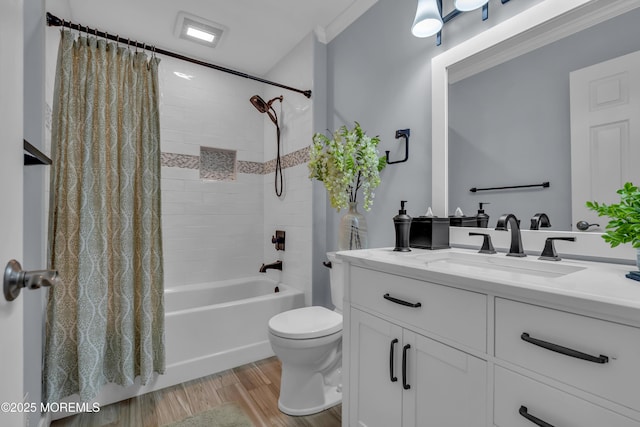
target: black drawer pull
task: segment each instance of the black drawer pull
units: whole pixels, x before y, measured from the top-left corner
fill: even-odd
[[[398,378],[394,375],[394,361],[395,345],[400,340],[396,339],[391,340],[390,351],[390,358],[389,356],[390,362],[390,381],[393,382],[397,382]]]
[[[403,347],[402,373],[403,379],[403,387],[406,391],[407,390],[411,388],[409,384],[407,382],[407,351],[412,347],[408,344]]]
[[[524,331],[521,335],[521,339],[534,345],[539,346],[548,350],[552,351],[572,357],[584,360],[595,363],[603,364],[608,363],[609,359],[607,356],[603,355],[597,357],[568,348],[562,346],[537,339],[531,338],[529,334]]]
[[[382,297],[392,302],[402,305],[415,308],[421,307],[421,302],[413,303],[392,297],[391,297],[389,293],[387,293]]]
[[[554,427],[554,426],[528,413],[528,411],[527,407],[523,406],[522,405],[519,409],[519,414],[528,420],[540,427]]]

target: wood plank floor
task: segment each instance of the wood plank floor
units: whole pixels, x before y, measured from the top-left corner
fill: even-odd
[[[297,426],[310,427],[339,427],[341,423],[341,405],[311,416],[301,417],[292,417],[279,412],[277,405],[280,385],[281,365],[277,358],[273,357],[216,374],[105,406],[97,413],[84,413],[52,422],[51,427],[140,427],[156,427],[180,420],[225,403],[233,402],[240,406],[257,427],[293,427]]]

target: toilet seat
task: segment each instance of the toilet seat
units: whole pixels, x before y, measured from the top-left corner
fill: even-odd
[[[323,337],[333,334],[342,330],[342,316],[326,308],[318,306],[314,306],[291,310],[277,314],[270,319],[268,323],[268,327],[270,332],[275,335],[283,338],[294,339],[309,339]]]

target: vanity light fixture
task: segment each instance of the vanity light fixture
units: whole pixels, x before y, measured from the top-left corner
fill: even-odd
[[[174,34],[180,38],[198,43],[210,47],[216,47],[219,43],[226,28],[222,25],[185,12],[179,12]]]
[[[455,0],[454,4],[456,9],[463,12],[470,11],[477,9],[484,6],[484,5],[488,4],[489,0]]]
[[[441,1],[435,0],[418,0],[416,15],[411,30],[413,35],[420,38],[429,37],[438,33],[441,31],[443,24],[443,20],[441,14]]]
[[[457,16],[465,12],[475,10],[481,8],[483,21],[488,19],[489,0],[454,0],[454,10],[443,16],[443,0],[418,0],[418,4],[415,18],[411,30],[414,36],[422,38],[436,35],[436,45],[441,46],[441,39],[442,29],[445,24]],[[500,0],[503,5],[511,0]]]

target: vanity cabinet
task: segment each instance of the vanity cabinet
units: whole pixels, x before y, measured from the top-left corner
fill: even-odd
[[[370,253],[366,259],[349,258],[345,268],[344,383],[343,425],[354,427],[422,426],[427,427],[640,427],[640,287],[621,278],[625,267],[584,267],[584,275],[556,282],[570,291],[582,282],[589,292],[566,299],[567,290],[553,294],[546,279],[528,285],[521,282],[493,281],[431,272],[417,263],[408,265],[406,270],[388,262],[373,263]],[[607,283],[599,288],[596,283]]]
[[[472,427],[485,425],[486,412],[487,362],[427,336],[429,330],[431,335],[449,336],[472,345],[484,348],[486,344],[486,296],[377,272],[354,268],[352,272],[352,307],[350,311],[350,343],[357,343],[350,348],[349,393],[349,425],[373,427],[405,426]]]

